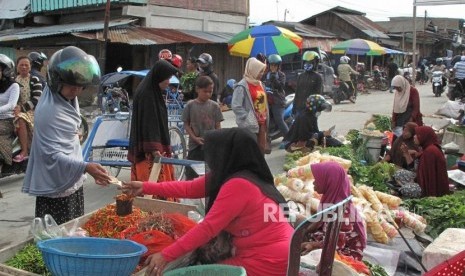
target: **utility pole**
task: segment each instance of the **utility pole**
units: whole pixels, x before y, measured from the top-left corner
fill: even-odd
[[[277,21],[279,21],[279,9],[278,4],[279,0],[276,0],[276,7],[277,17]]]
[[[424,15],[424,20],[423,37],[423,51],[422,56],[425,57],[426,55],[426,22],[427,14],[427,10],[425,10]]]
[[[99,52],[100,60],[100,68],[103,75],[105,72],[106,55],[106,51],[108,42],[108,32],[110,16],[111,0],[107,0],[105,10],[104,19],[103,38],[103,42],[100,42],[100,54]]]
[[[284,11],[284,22],[286,22],[286,16],[289,12],[290,11],[286,8]]]

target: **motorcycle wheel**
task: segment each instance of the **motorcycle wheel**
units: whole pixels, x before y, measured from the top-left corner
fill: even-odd
[[[89,126],[87,121],[86,118],[81,115],[81,120],[80,131],[82,136],[80,140],[81,144],[83,144],[86,140],[88,136],[89,132]]]
[[[389,85],[387,80],[383,78],[382,80],[381,78],[379,85],[379,89],[382,91],[387,91],[389,89]]]
[[[375,87],[373,79],[369,78],[368,78],[366,82],[366,87],[369,89],[374,89]]]
[[[433,92],[435,96],[435,97],[439,97],[440,95],[440,90],[438,86],[436,86],[433,88]]]
[[[339,93],[341,92],[336,92],[335,94],[334,92],[333,99],[332,97],[334,104],[339,104],[340,102]]]

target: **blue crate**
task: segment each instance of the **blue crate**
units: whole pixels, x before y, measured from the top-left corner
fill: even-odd
[[[101,238],[81,237],[72,237],[68,238],[61,238],[39,241],[37,245],[41,252],[47,269],[54,275],[58,275],[62,276],[69,275],[101,276],[105,275],[112,276],[118,275],[125,276],[131,275],[135,269],[141,257],[147,250],[145,246],[129,240],[122,240]]]

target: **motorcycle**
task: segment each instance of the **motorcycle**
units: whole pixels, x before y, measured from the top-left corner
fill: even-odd
[[[333,93],[332,97],[334,104],[338,104],[342,101],[348,100],[354,103],[355,103],[357,95],[356,90],[355,92],[355,87],[350,88],[349,86],[346,82],[338,81],[338,89]],[[353,97],[353,98],[350,97],[354,96]]]
[[[432,75],[432,86],[435,97],[437,97],[441,96],[442,92],[444,92],[443,79],[443,72],[441,71],[434,71]]]
[[[12,162],[12,165],[5,164],[1,165],[0,178],[8,177],[9,176],[21,174],[26,172],[28,161],[28,159],[26,159],[21,162]],[[87,139],[89,128],[87,120],[81,115],[80,137],[81,144]],[[19,142],[19,138],[16,136],[12,143],[12,156],[13,158],[21,152],[21,146]]]
[[[448,91],[447,96],[451,101],[460,100],[464,101],[465,99],[465,89],[462,85],[462,84],[458,79],[454,78],[450,78],[449,80],[448,87]]]
[[[384,91],[388,90],[390,86],[385,76],[383,71],[375,70],[374,69],[373,74],[373,75],[366,80],[366,87],[370,89],[377,89],[383,91]]]
[[[286,95],[285,100],[284,120],[288,127],[290,127],[294,121],[294,117],[292,113],[293,105],[295,95],[293,92],[293,94]],[[281,131],[280,131],[278,127],[274,122],[274,121],[271,117],[270,120],[268,130],[268,136],[270,140],[275,140],[281,137],[282,137]],[[272,118],[272,113],[270,111],[270,115]]]

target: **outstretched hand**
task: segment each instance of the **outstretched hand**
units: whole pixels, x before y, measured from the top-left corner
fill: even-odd
[[[107,185],[111,180],[110,176],[109,176],[107,171],[104,167],[97,163],[88,163],[86,166],[85,172],[90,174],[95,180],[96,184],[101,185]]]
[[[133,196],[137,196],[142,194],[143,190],[143,182],[139,181],[132,181],[130,182],[123,182],[122,187],[122,192],[128,195]]]

